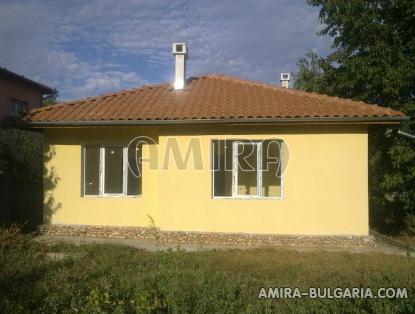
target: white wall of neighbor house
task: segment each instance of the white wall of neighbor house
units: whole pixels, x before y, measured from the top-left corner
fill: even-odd
[[[149,214],[162,230],[280,234],[338,235],[368,235],[368,182],[367,127],[348,125],[298,125],[268,126],[246,125],[242,126],[228,125],[166,125],[162,126],[77,128],[46,129],[45,134],[45,152],[54,152],[46,165],[50,173],[54,173],[58,179],[54,187],[45,192],[45,216],[52,224],[149,226]],[[171,138],[177,139],[177,144],[184,155],[191,139],[196,138],[200,141],[200,154],[204,163],[201,170],[196,170],[192,161],[186,169],[178,169],[172,158],[168,162],[168,170],[152,169],[148,163],[143,163],[142,195],[138,197],[84,197],[81,192],[81,145],[87,142],[128,142],[132,137],[146,135],[155,139],[156,144],[144,147],[143,158],[150,156],[150,147],[157,147],[159,167],[164,166],[165,149],[171,145]],[[212,140],[223,139],[239,139],[262,140],[266,138],[283,140],[289,150],[283,157],[288,159],[288,164],[283,174],[281,198],[254,198],[248,199],[214,198],[212,194]]]

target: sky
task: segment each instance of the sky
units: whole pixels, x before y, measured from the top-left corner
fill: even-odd
[[[329,54],[331,39],[316,35],[322,27],[318,18],[318,8],[309,7],[304,0],[240,0],[236,1],[196,0],[191,1],[159,0],[85,0],[51,1],[46,0],[18,1],[0,0],[0,66],[58,89],[60,100],[77,99],[136,87],[141,85],[172,81],[174,76],[174,61],[171,51],[172,42],[187,42],[189,54],[187,76],[197,76],[209,73],[217,73],[278,84],[281,72],[296,72],[296,62],[311,48],[323,56]]]

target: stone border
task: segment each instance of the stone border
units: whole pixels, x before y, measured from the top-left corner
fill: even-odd
[[[157,228],[133,227],[100,226],[78,225],[42,225],[38,227],[39,234],[74,236],[96,237],[105,238],[118,238],[141,239],[152,240],[158,243],[172,243],[215,244],[236,246],[290,246],[313,247],[376,247],[374,236],[324,236],[302,235],[284,235],[262,234],[232,233],[196,232],[174,231],[162,231]]]

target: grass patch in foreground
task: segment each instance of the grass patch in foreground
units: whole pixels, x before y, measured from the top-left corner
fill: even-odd
[[[98,312],[119,313],[131,312],[144,313],[257,313],[291,312],[300,313],[320,312],[337,313],[360,312],[407,313],[414,312],[414,282],[415,260],[407,257],[376,254],[364,255],[334,252],[298,252],[290,250],[264,249],[190,252],[179,251],[148,252],[118,245],[88,245],[76,246],[67,244],[47,245],[34,242],[30,237],[17,234],[7,237],[2,236],[0,232],[0,313],[36,312],[75,312],[94,313]],[[408,287],[409,299],[284,299],[258,300],[260,287],[298,287],[303,290],[313,287],[369,287],[374,290],[380,287]],[[50,259],[47,252],[64,253],[64,258]]]

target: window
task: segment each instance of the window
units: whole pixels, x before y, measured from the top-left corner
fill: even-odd
[[[212,144],[213,152],[213,197],[238,198],[280,198],[282,195],[281,165],[282,149],[282,141],[278,140],[252,141],[230,140],[214,140]]]
[[[136,196],[141,195],[141,164],[137,165],[137,161],[139,161],[141,156],[139,156],[141,149],[137,148],[129,148],[117,145],[100,146],[96,145],[88,145],[83,147],[83,194],[86,196]]]
[[[15,118],[19,117],[22,113],[26,111],[26,103],[22,101],[13,99],[11,101],[10,111],[9,113],[11,117]]]

